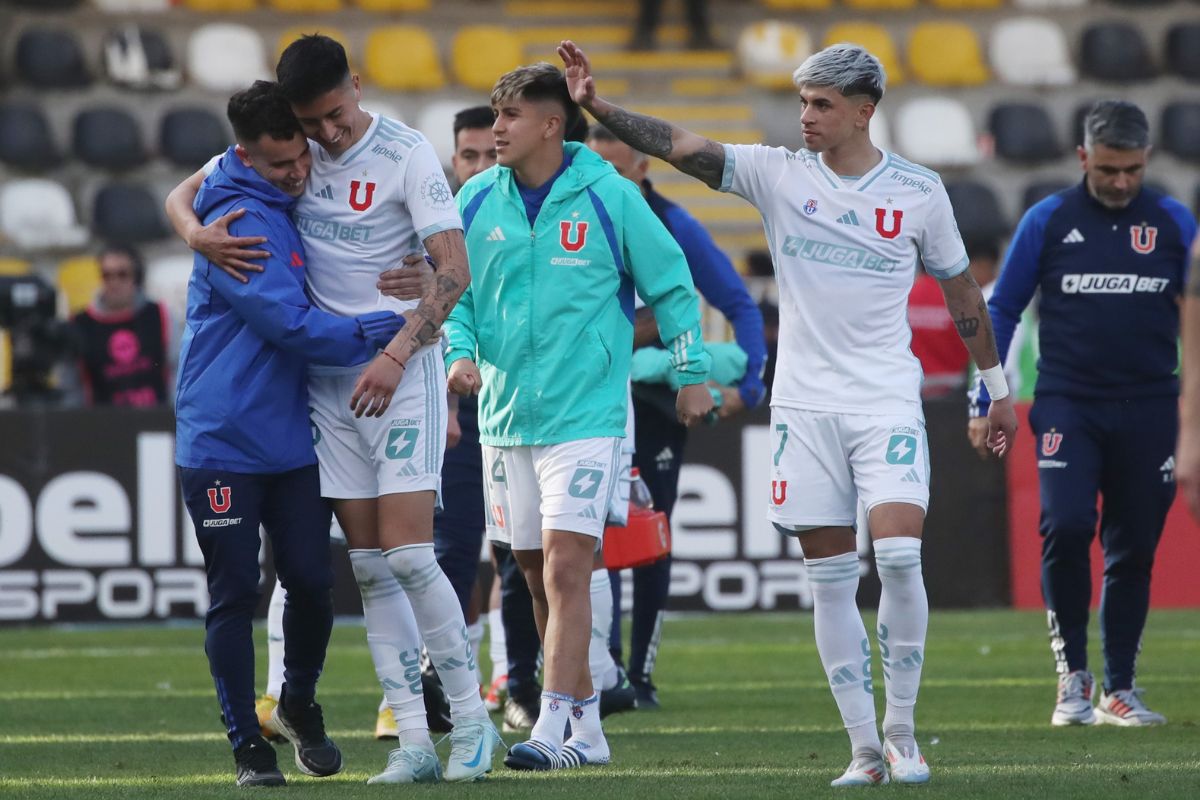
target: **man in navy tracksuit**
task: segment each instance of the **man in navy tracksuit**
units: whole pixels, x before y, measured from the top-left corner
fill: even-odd
[[[587,144],[616,167],[620,174],[640,185],[648,204],[682,248],[695,284],[704,299],[719,310],[733,326],[736,342],[747,355],[746,373],[737,387],[723,388],[718,414],[724,418],[743,409],[757,407],[767,396],[762,377],[767,355],[762,315],[727,256],[717,247],[704,227],[684,209],[660,195],[646,178],[649,158],[631,148],[602,126],[591,126]],[[635,383],[633,389],[635,455],[632,461],[650,490],[655,506],[670,518],[677,498],[679,477],[688,430],[676,420],[674,393],[666,386]],[[661,638],[662,619],[669,595],[671,557],[633,570],[634,583],[628,676],[636,691],[639,710],[660,707],[651,676]],[[660,337],[650,309],[639,309],[635,322],[635,348],[655,344]],[[614,613],[610,647],[619,661],[621,652],[620,613]],[[620,572],[611,571],[615,609],[619,609],[621,587]]]
[[[1085,119],[1085,142],[1078,150],[1085,175],[1083,182],[1037,203],[1022,218],[989,306],[1002,362],[1018,319],[1037,289],[1041,292],[1039,333],[1041,356],[1030,423],[1036,438],[1041,495],[1042,581],[1059,681],[1053,725],[1105,723],[1126,726],[1163,724],[1166,717],[1147,708],[1134,684],[1135,663],[1147,614],[1153,557],[1175,489],[1173,454],[1177,428],[1179,301],[1185,282],[1188,250],[1197,230],[1195,222],[1182,203],[1141,185],[1149,148],[1148,122],[1140,109],[1129,102],[1105,101],[1092,108]],[[1105,566],[1100,613],[1105,669],[1103,692],[1095,709],[1092,705],[1093,679],[1087,668],[1086,630],[1091,593],[1089,547],[1097,529],[1097,494],[1104,498],[1099,523]],[[988,397],[980,387],[974,414],[986,414]],[[984,426],[973,420],[970,435],[978,448]]]
[[[311,164],[307,143],[287,103],[273,83],[260,82],[230,99],[228,113],[239,145],[224,153],[196,197],[195,210],[205,224],[221,220],[235,236],[266,236],[272,248],[260,277],[240,283],[197,254],[188,289],[187,317],[178,373],[176,458],[185,499],[205,561],[212,604],[207,612],[205,649],[237,766],[238,785],[283,785],[272,747],[262,738],[254,706],[254,661],[251,622],[259,597],[259,525],[271,538],[277,571],[288,593],[285,613],[285,684],[272,726],[294,743],[298,768],[313,776],[333,775],[342,768],[341,752],[326,736],[321,711],[314,698],[332,625],[332,575],[329,550],[330,507],[321,496],[306,389],[308,361],[345,365],[364,363],[402,327],[403,318],[386,311],[345,319],[313,309],[304,293],[305,251],[288,214],[304,189]]]

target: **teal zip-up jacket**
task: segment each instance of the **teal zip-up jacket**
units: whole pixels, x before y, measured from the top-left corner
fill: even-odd
[[[444,325],[447,367],[462,357],[476,361],[482,377],[479,405],[480,442],[492,446],[533,446],[590,438],[624,436],[633,334],[633,288],[651,306],[681,386],[705,382],[711,362],[701,339],[699,303],[683,251],[644,200],[637,186],[619,176],[613,167],[580,143],[565,143],[573,161],[555,181],[531,229],[512,169],[496,166],[469,180],[459,193],[472,281]]]

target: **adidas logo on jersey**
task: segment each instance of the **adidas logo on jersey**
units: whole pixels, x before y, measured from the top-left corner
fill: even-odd
[[[1175,460],[1173,455],[1170,455],[1160,468],[1160,472],[1162,473],[1162,479],[1164,483],[1173,483],[1174,481]]]
[[[577,514],[577,516],[588,519],[598,519],[598,515],[594,507],[589,505]]]
[[[491,231],[489,233],[486,238],[487,241],[507,241],[501,228],[498,226]]]
[[[326,184],[325,187],[315,194],[320,198],[333,200],[334,198],[333,190],[331,184]]]
[[[1077,228],[1073,228],[1062,240],[1063,243],[1081,243],[1085,241],[1085,238]]]
[[[901,482],[906,482],[921,483],[923,482],[914,468],[912,468],[901,478]]]
[[[847,213],[837,218],[836,222],[842,224],[856,226],[860,226],[860,223],[854,211],[852,210]]]

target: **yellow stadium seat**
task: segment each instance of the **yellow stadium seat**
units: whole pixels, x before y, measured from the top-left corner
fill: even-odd
[[[182,4],[191,10],[207,12],[237,12],[250,11],[256,9],[258,5],[258,0],[182,0]]]
[[[524,63],[524,54],[521,42],[513,32],[501,26],[466,26],[459,30],[455,36],[452,45],[451,66],[456,81],[465,87],[480,91],[490,91],[498,77]]]
[[[60,264],[57,275],[57,285],[66,302],[68,314],[72,315],[86,307],[90,303],[101,284],[99,264],[94,256],[79,256],[65,260]]]
[[[355,4],[366,11],[383,12],[424,11],[430,7],[430,0],[354,0]]]
[[[445,84],[445,76],[439,60],[436,44],[428,32],[421,27],[396,25],[375,29],[368,35],[364,60],[366,73],[371,82],[384,89],[397,91],[430,90],[442,89]]]
[[[862,46],[879,59],[886,72],[888,87],[904,82],[904,71],[893,39],[884,26],[872,23],[842,23],[831,26],[826,32],[823,47],[845,42]]]
[[[773,20],[765,20],[753,23],[742,30],[736,46],[737,60],[742,73],[751,83],[762,88],[781,91],[793,88],[792,73],[812,52],[812,43],[808,32],[800,26]]]
[[[0,257],[0,276],[7,276],[12,277],[30,274],[32,268],[29,262],[21,259]]]
[[[0,392],[6,391],[12,386],[12,365],[11,342],[8,331],[4,330],[0,330]]]
[[[973,86],[988,82],[990,75],[982,57],[980,43],[974,31],[965,24],[953,22],[927,22],[917,25],[910,35],[908,46],[909,64],[914,77],[925,83],[944,86]]]
[[[936,7],[948,10],[958,10],[987,9],[1000,8],[1005,4],[1004,0],[930,0],[931,4]]]
[[[342,5],[342,0],[266,0],[266,5],[271,8],[282,12],[299,13],[313,13],[332,12],[340,10]]]
[[[905,10],[917,7],[917,0],[844,0],[845,5],[848,7],[861,10]]]
[[[762,0],[762,5],[768,9],[777,10],[822,10],[830,8],[833,4],[833,0]]]
[[[342,44],[346,50],[352,73],[356,71],[354,58],[347,38],[344,32],[338,29],[321,25],[295,26],[287,29],[280,35],[275,53],[276,63],[288,45],[305,35],[319,33],[329,37]]]

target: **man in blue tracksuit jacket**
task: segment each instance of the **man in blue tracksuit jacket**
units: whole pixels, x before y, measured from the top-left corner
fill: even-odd
[[[1129,102],[1099,102],[1086,116],[1084,146],[1079,149],[1085,180],[1032,206],[1021,221],[989,306],[1002,362],[1022,311],[1039,289],[1039,372],[1030,420],[1037,444],[1041,503],[1042,583],[1060,683],[1052,725],[1105,723],[1126,726],[1163,724],[1165,717],[1147,708],[1134,686],[1135,664],[1149,607],[1150,580],[1155,551],[1175,490],[1173,455],[1177,429],[1179,304],[1196,223],[1182,203],[1141,185],[1149,144],[1148,124],[1142,111]],[[1105,564],[1100,616],[1105,669],[1103,692],[1095,709],[1092,704],[1093,680],[1087,669],[1086,631],[1091,593],[1089,547],[1097,529],[1097,494],[1104,498],[1099,529]],[[973,414],[986,414],[988,395],[979,387]],[[981,425],[972,420],[971,439],[979,447]]]
[[[295,744],[298,766],[309,775],[332,775],[341,769],[341,754],[325,734],[321,711],[314,699],[332,624],[332,576],[328,540],[332,511],[321,495],[307,401],[307,362],[348,365],[367,362],[403,326],[403,318],[386,311],[345,319],[313,309],[304,293],[305,251],[288,214],[306,185],[311,160],[306,139],[275,84],[261,81],[230,99],[229,116],[239,145],[224,153],[196,197],[194,209],[205,224],[222,219],[235,236],[267,236],[272,248],[261,275],[248,282],[237,282],[197,253],[188,289],[186,325],[178,369],[176,458],[185,499],[205,561],[211,602],[206,618],[206,650],[237,767],[239,785],[282,785],[273,750],[262,738],[254,706],[254,662],[251,622],[259,597],[259,525],[263,525],[271,539],[277,572],[288,593],[285,614],[285,685],[273,726]]]
[[[767,356],[762,315],[727,256],[716,245],[706,230],[691,214],[656,191],[646,177],[649,157],[632,149],[601,125],[590,127],[587,144],[613,165],[621,175],[641,185],[644,198],[684,252],[695,286],[705,300],[720,311],[733,327],[735,340],[747,356],[746,372],[736,388],[723,389],[719,415],[724,416],[761,405],[767,393],[762,378]],[[656,509],[664,512],[670,519],[677,498],[679,477],[688,430],[675,420],[674,393],[666,386],[633,383],[635,453],[632,462],[649,488]],[[636,692],[638,708],[649,709],[660,706],[651,677],[661,638],[662,619],[669,596],[671,556],[633,570],[633,599],[628,676]],[[639,309],[635,321],[635,347],[658,344],[658,331],[649,309]],[[621,615],[614,612],[610,648],[618,662],[621,658]],[[610,571],[615,610],[620,608],[621,580],[619,571]]]

